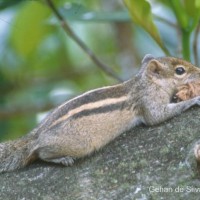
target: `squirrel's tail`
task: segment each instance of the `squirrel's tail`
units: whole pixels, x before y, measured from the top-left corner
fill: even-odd
[[[25,166],[36,159],[36,154],[35,156],[33,151],[32,153],[32,146],[33,148],[32,142],[33,144],[33,139],[31,135],[26,135],[26,136],[17,140],[0,143],[0,173],[7,171],[10,171],[21,168]]]

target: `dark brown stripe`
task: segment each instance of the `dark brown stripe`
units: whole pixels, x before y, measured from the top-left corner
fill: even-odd
[[[121,110],[125,108],[124,103],[125,105],[125,101],[115,104],[112,104],[102,107],[91,109],[84,110],[71,116],[71,118],[75,119],[83,117],[92,115],[97,114],[99,114],[111,112],[117,110]]]
[[[125,104],[126,101],[122,101],[122,102],[116,104],[112,104],[105,106],[97,108],[91,109],[87,109],[73,115],[68,118],[71,119],[76,119],[92,115],[100,114],[105,113],[111,112],[117,110],[121,110],[125,109],[126,105]],[[64,122],[68,120],[63,120],[65,121],[62,121],[58,123],[51,127],[53,129],[54,127],[54,129],[61,125]]]
[[[45,125],[49,125],[53,123],[52,122],[60,118],[65,115],[70,111],[83,105],[86,104],[103,100],[110,98],[118,98],[126,95],[127,92],[125,86],[120,84],[120,85],[113,86],[106,88],[100,88],[100,89],[90,93],[84,95],[79,98],[73,100],[69,103],[65,102],[63,106],[56,108],[50,113],[48,117],[50,119],[46,120]]]
[[[79,107],[85,104],[86,104],[103,100],[110,98],[118,98],[125,95],[126,94],[126,90],[121,85],[117,86],[103,89],[105,88],[100,89],[88,94],[85,94],[85,95],[70,102],[70,105],[66,105],[66,109],[65,106],[61,109],[62,113],[63,111],[65,115],[66,114],[66,110],[69,111]]]

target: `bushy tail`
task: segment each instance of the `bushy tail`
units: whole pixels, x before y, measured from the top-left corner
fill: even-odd
[[[32,136],[28,135],[26,135],[26,136],[17,140],[0,143],[0,173],[8,171],[10,171],[24,167],[32,161],[36,159],[36,158],[33,152],[31,152],[32,147],[33,147],[32,143],[33,139]]]

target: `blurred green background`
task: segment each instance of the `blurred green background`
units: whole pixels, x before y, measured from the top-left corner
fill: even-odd
[[[27,133],[36,126],[47,112],[64,101],[88,90],[103,86],[117,83],[118,81],[104,73],[96,64],[91,61],[83,50],[64,32],[58,20],[53,13],[44,0],[39,1],[21,0],[16,1],[10,0],[0,0],[0,120],[0,141],[15,138]],[[81,38],[100,60],[107,64],[112,70],[124,80],[126,80],[134,75],[139,70],[141,59],[145,54],[150,53],[156,56],[160,56],[171,55],[184,58],[198,65],[198,47],[200,4],[199,0],[190,1],[186,0],[169,1],[150,0],[152,1],[120,0],[54,0],[53,2],[61,14],[62,14],[76,34]]]

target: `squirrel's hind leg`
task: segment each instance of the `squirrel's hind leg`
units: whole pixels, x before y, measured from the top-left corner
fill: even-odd
[[[72,165],[74,162],[75,158],[74,158],[70,156],[64,155],[64,154],[62,155],[61,151],[57,151],[57,149],[52,148],[54,147],[47,146],[46,147],[42,147],[37,149],[38,158],[44,161],[48,162],[52,162],[57,164],[61,164],[67,166]]]
[[[75,160],[71,157],[67,156],[67,157],[54,158],[50,159],[41,159],[48,162],[52,162],[57,164],[61,164],[65,166],[69,166],[73,165],[74,161]]]

